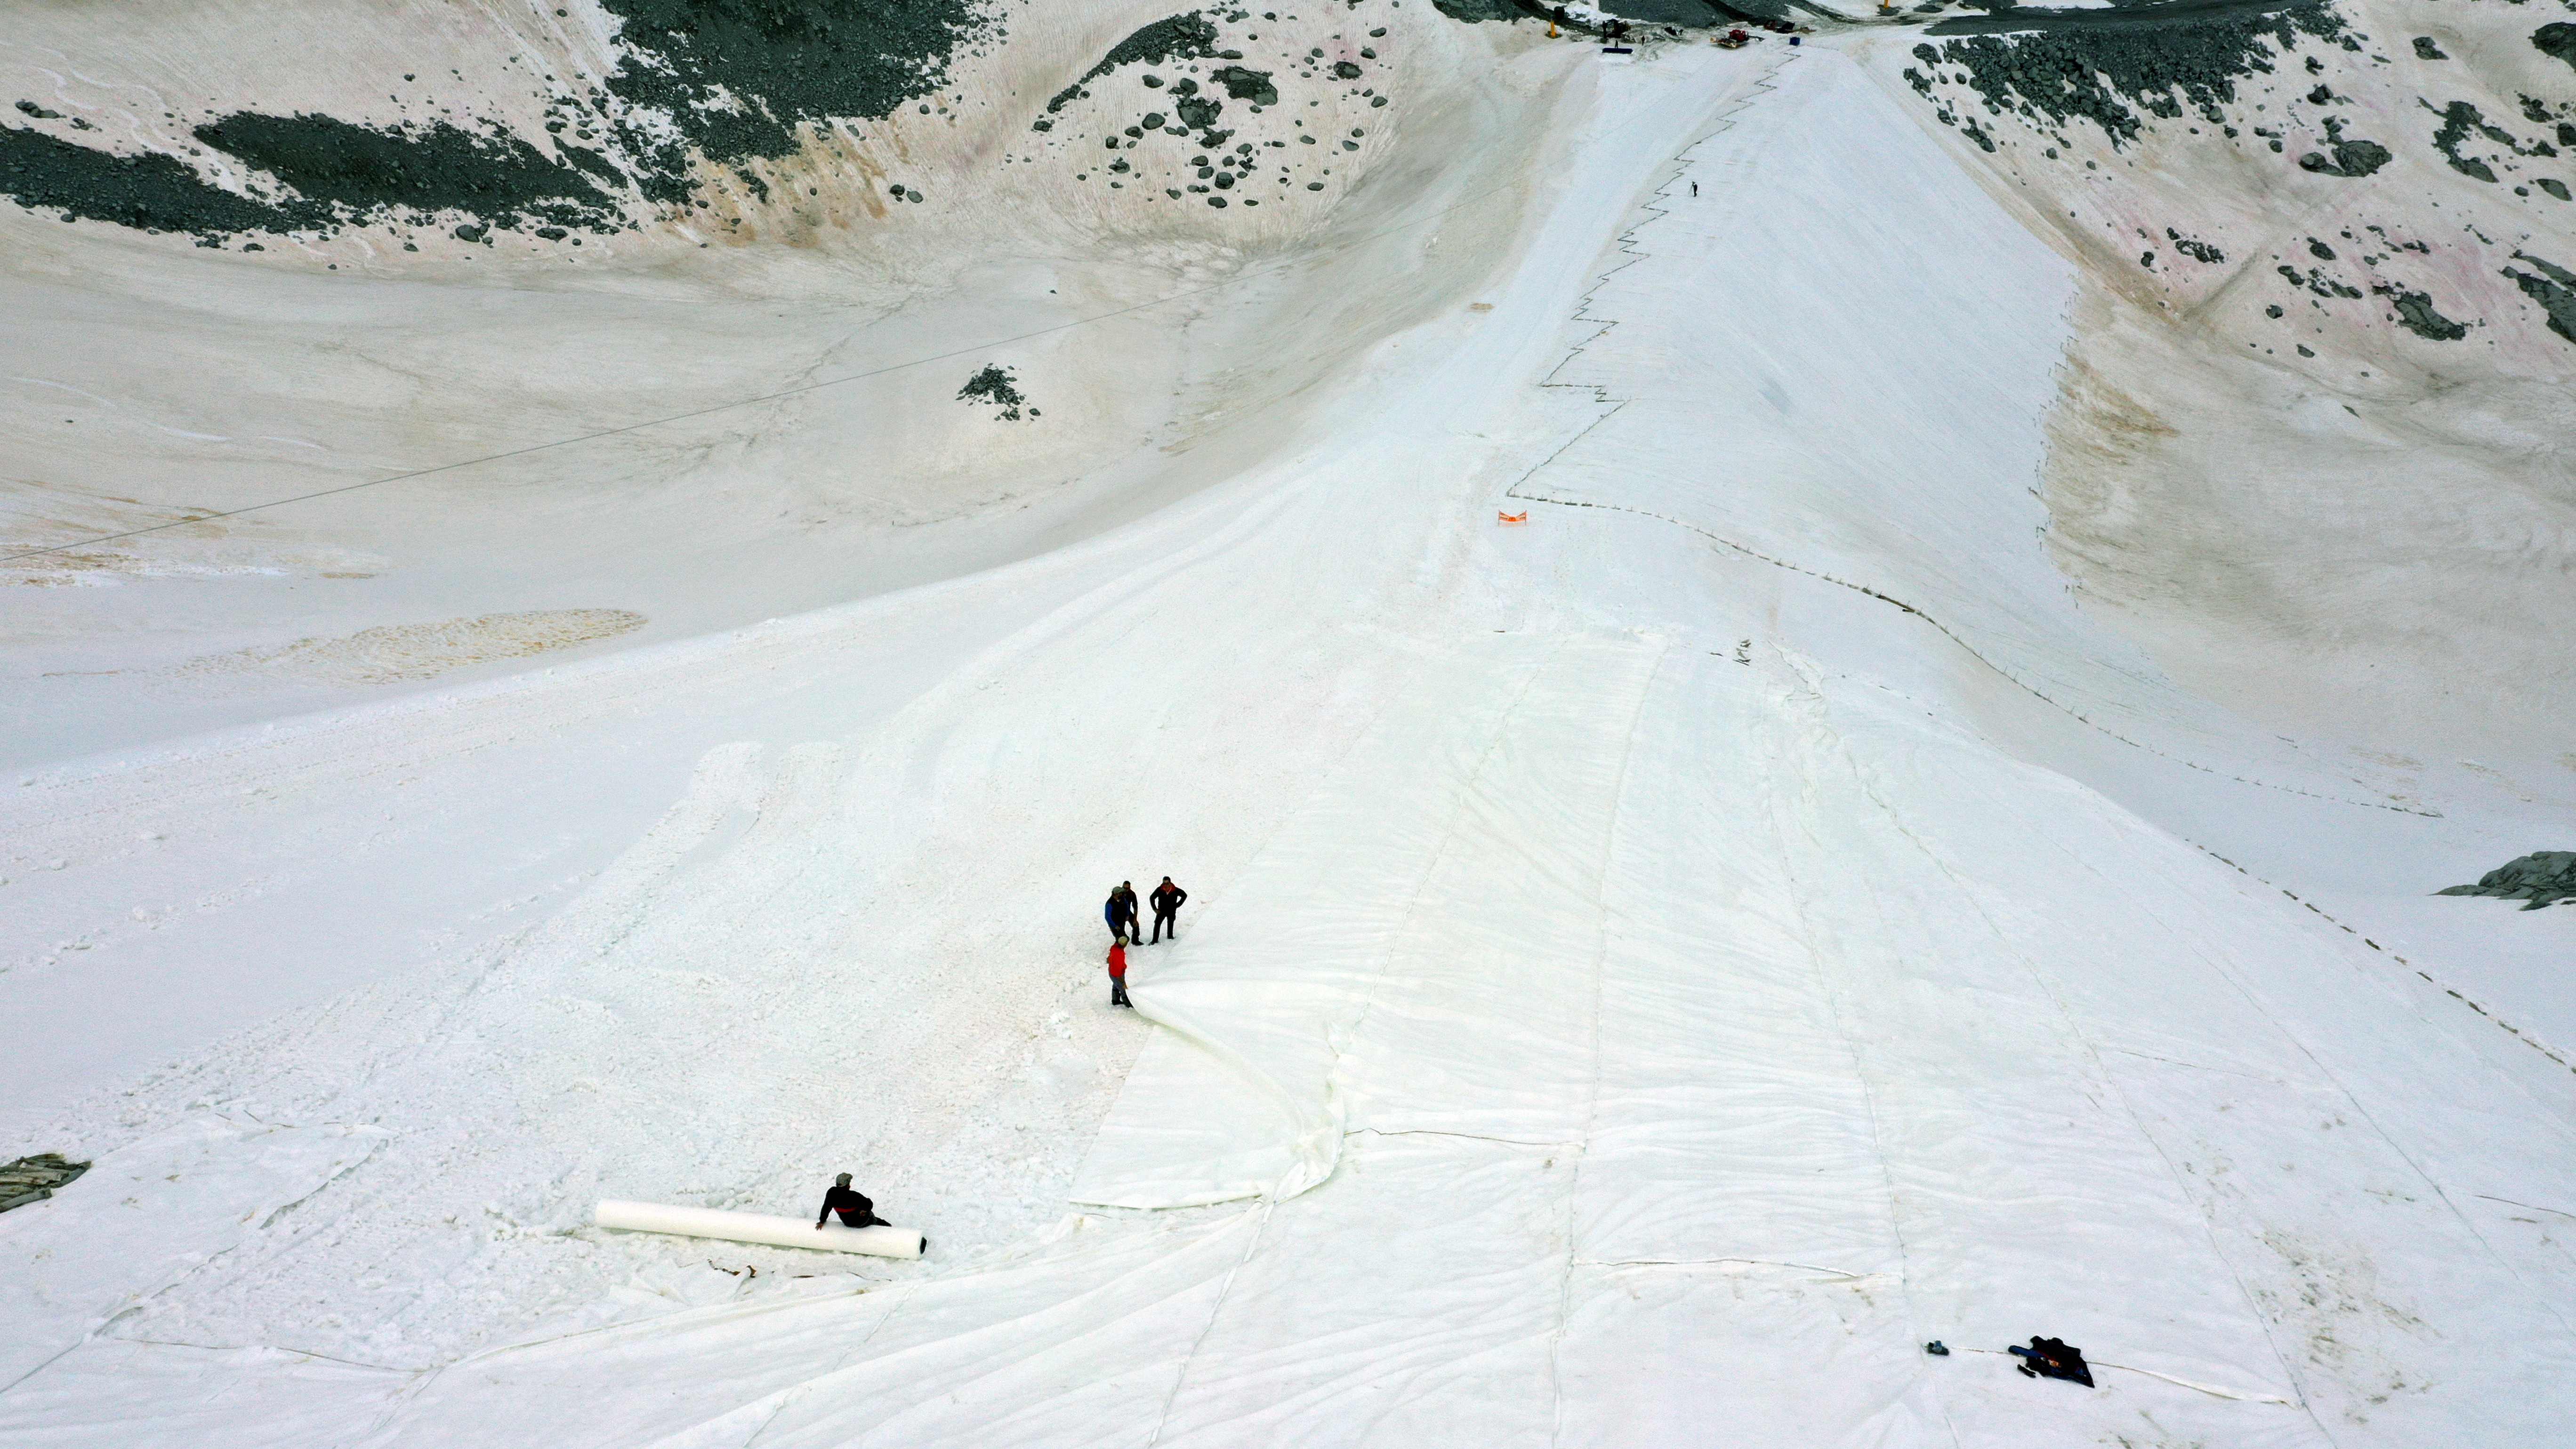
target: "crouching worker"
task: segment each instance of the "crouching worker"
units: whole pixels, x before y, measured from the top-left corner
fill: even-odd
[[[1106,959],[1108,972],[1112,982],[1111,1005],[1133,1009],[1124,985],[1127,964],[1125,943],[1123,939],[1111,945]]]
[[[2007,1350],[2024,1361],[2016,1366],[2023,1375],[2034,1378],[2043,1377],[2073,1381],[2089,1388],[2095,1386],[2087,1364],[2080,1350],[2058,1339],[2035,1336],[2027,1347],[2014,1345]]]
[[[844,1225],[853,1228],[890,1225],[874,1214],[872,1200],[851,1188],[851,1174],[843,1173],[838,1175],[834,1186],[828,1190],[815,1226],[820,1230],[836,1212]]]

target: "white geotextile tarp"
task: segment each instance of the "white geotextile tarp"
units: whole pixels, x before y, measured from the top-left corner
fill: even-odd
[[[100,1158],[76,1185],[80,1188],[0,1215],[0,1392],[7,1392],[43,1368],[292,1213],[298,1204],[378,1150],[387,1134],[369,1126],[284,1126],[206,1114]]]
[[[2336,1442],[2320,1417],[2394,1417],[2535,1443],[2550,1412],[2516,1398],[2570,1351],[2547,1287],[2568,1273],[2458,1217],[2462,1188],[2386,1187],[2424,1266],[2404,1300],[2371,1300],[2333,1253],[2251,1225],[2235,1229],[2254,1155],[2362,1109],[2248,1000],[2250,976],[2292,971],[2283,991],[2401,1005],[2359,942],[2246,889],[2229,868],[1829,667],[1768,647],[1747,664],[1652,633],[1478,640],[1467,679],[1425,673],[1420,706],[1397,705],[1175,962],[1144,980],[1139,997],[1191,1029],[1150,1049],[1095,1146],[1078,1191],[1093,1201],[1202,1201],[1267,1185],[1286,1196],[1242,1278],[1277,1294],[1229,1297],[1209,1333],[1218,1363],[1176,1397],[1173,1423],[1224,1441],[1376,1442],[1380,1426],[1294,1408],[1359,1396],[1351,1363],[1403,1357],[1419,1324],[1462,1335],[1445,1349],[1550,1379],[1545,1416],[1501,1386],[1392,1395],[1451,1406],[1462,1442],[1685,1442],[1712,1421],[1806,1428],[1814,1442],[2048,1442],[2161,1428],[2239,1444]],[[1974,191],[1837,56],[1788,66],[1748,132],[1702,143],[1693,162],[1764,175],[1684,225],[1657,221],[1584,315],[1610,323],[1557,378],[1649,400],[1617,411],[1523,485],[1530,495],[1622,500],[1655,519],[1734,529],[1764,551],[1947,607],[1975,643],[2047,690],[2152,713],[2204,746],[2212,723],[2073,611],[2036,545],[2029,496],[2067,271]],[[1464,1242],[1419,1280],[1344,1237],[1295,1229],[1411,1172],[1448,1185]],[[1817,1392],[1629,1371],[1671,1343],[1725,1343],[1757,1311],[1763,1361],[1830,1365],[1841,1425],[1816,1424]],[[2453,1396],[2383,1409],[2418,1318],[2436,1303],[2462,1334],[2491,1321],[2537,1356],[2483,1360]],[[1835,654],[1953,648],[1875,597],[1830,587],[1800,596],[1798,626]],[[2210,1100],[2208,1122],[2179,1134],[2123,1091],[2145,1069],[2217,1082],[2278,1080],[2287,1092],[2257,1126]],[[2038,1332],[2088,1345],[2119,1393],[2075,1400],[2021,1394],[1999,1351]],[[2407,1150],[2366,1140],[2353,1170],[2408,1178]],[[1328,1123],[1344,1131],[1341,1173],[1309,1193]],[[1552,1291],[1544,1356],[1519,1316]],[[2113,881],[2162,881],[2170,920]],[[1742,319],[1713,351],[1703,343],[1716,316]],[[1946,1364],[1919,1353],[1932,1336],[1963,1349]],[[2437,1074],[2472,1084],[2486,1073],[2463,1058]]]
[[[1058,733],[1068,713],[1134,709],[1149,743],[1191,698],[1235,699],[1226,653],[1252,640],[1274,693],[1367,665],[1369,724],[1192,911],[1180,944],[1143,952],[1132,976],[1141,1014],[1159,1025],[1072,1189],[1101,1212],[912,1282],[816,1279],[379,1376],[212,1345],[90,1340],[0,1399],[0,1435],[133,1443],[204,1435],[209,1396],[240,1395],[226,1440],[386,1444],[1474,1446],[2221,1444],[2257,1448],[2562,1443],[2576,1274],[2545,1214],[2576,1206],[2567,1088],[2527,1071],[2533,1057],[2337,927],[2062,777],[2019,761],[1979,670],[1883,601],[1712,546],[1674,508],[1749,522],[1871,580],[1904,576],[2107,677],[2071,608],[2039,585],[2026,498],[2065,281],[1835,55],[1808,54],[1732,129],[1689,152],[1710,204],[1689,230],[1641,229],[1570,341],[1609,396],[1527,456],[1532,496],[1577,486],[1648,511],[1537,509],[1528,529],[1492,533],[1495,489],[1443,514],[1428,437],[1501,425],[1449,398],[1425,401],[1288,495],[1212,527],[1194,561],[1043,624],[956,689],[941,732],[847,770],[831,746],[794,752],[754,830],[803,859],[856,775],[928,781],[910,801],[954,824],[983,783],[1100,767]],[[1619,388],[1696,372],[1688,323],[1742,304],[1746,258],[1795,234],[1808,279],[1889,264],[1889,238],[1942,238],[1943,262],[1846,292],[1854,315],[1727,333],[1747,369],[1725,407],[1619,408]],[[1703,49],[1619,72],[1574,185],[1625,195],[1698,135],[1755,61]],[[716,857],[749,894],[690,887],[674,842],[668,890],[693,916],[679,942],[736,975],[695,982],[709,1002],[810,969],[808,941],[764,935],[761,959],[728,958],[755,913],[794,919],[817,895],[769,894],[777,856]],[[1429,606],[1392,623],[1333,596],[1347,552],[1384,543]],[[2001,1349],[2036,1333],[2067,1337],[2098,1364],[2095,1391],[2016,1377]],[[1598,269],[1599,216],[1550,223],[1515,289]],[[964,829],[916,859],[871,815],[851,855],[892,873],[990,846]],[[1101,658],[1155,632],[1196,645],[1177,680],[1114,677]],[[1548,424],[1592,406],[1588,385],[1531,399],[1514,373],[1504,401]],[[647,1013],[593,1010],[595,1036],[557,1035],[604,1059]],[[725,1042],[720,1066],[775,1094],[757,1038]],[[585,907],[622,938],[650,915],[608,890]],[[924,1057],[983,1026],[964,1010],[923,1029]],[[338,1416],[260,1418],[297,1385]],[[569,1134],[574,1080],[534,1097]],[[589,961],[600,939],[562,926],[560,951]],[[538,1007],[570,1016],[588,998],[549,988]],[[997,830],[1104,829],[1010,817]]]

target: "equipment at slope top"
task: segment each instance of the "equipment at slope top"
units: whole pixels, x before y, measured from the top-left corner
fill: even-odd
[[[1602,11],[1586,5],[1543,5],[1537,0],[1519,0],[1522,9],[1549,22],[1551,39],[1556,35],[1558,27],[1599,33],[1612,18]]]
[[[0,1212],[52,1197],[53,1191],[82,1176],[92,1165],[87,1162],[75,1162],[53,1152],[19,1158],[0,1169]]]
[[[920,1258],[926,1249],[926,1239],[917,1232],[888,1225],[854,1229],[835,1224],[819,1227],[800,1220],[753,1213],[657,1204],[625,1200],[602,1200],[594,1211],[594,1224],[604,1229],[665,1234],[904,1259]]]
[[[2054,1378],[2077,1382],[2087,1387],[2094,1387],[2094,1380],[2080,1350],[2057,1339],[2034,1336],[2027,1347],[2014,1345],[2007,1351],[2025,1361],[2017,1367],[2024,1376]]]

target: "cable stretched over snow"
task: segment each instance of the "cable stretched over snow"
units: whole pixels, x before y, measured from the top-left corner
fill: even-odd
[[[2302,1401],[2277,1395],[2228,1388],[2182,1378],[2156,1371],[2108,1362],[2088,1355],[2085,1362],[2094,1368],[2106,1368],[2135,1373],[2154,1378],[2185,1388],[2228,1400],[2298,1407]],[[2002,1351],[1978,1348],[1968,1348],[1959,1351],[2005,1357]]]

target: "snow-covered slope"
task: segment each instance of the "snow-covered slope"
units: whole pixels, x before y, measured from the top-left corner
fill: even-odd
[[[2047,474],[2052,550],[2089,597],[2195,687],[2289,734],[2342,736],[2437,773],[2465,755],[2564,801],[2575,740],[2563,702],[2576,684],[2563,649],[2525,623],[2570,598],[2565,544],[2576,521],[2576,411],[2566,406],[2576,356],[2576,66],[2547,47],[2568,21],[2557,6],[2339,1],[2189,9],[2178,23],[2148,6],[2071,14],[2017,9],[1874,37],[1858,53],[1916,113],[1942,122],[1953,153],[2088,278]]]
[[[6,795],[13,1014],[60,1023],[8,1122],[101,1162],[60,1198],[0,1217],[0,1256],[31,1310],[1,1326],[0,1429],[33,1443],[1672,1444],[2180,1444],[2554,1444],[2570,1411],[2576,1011],[2550,979],[2495,967],[2569,945],[2576,914],[2424,894],[2568,818],[2547,796],[2379,759],[2365,730],[2285,735],[2202,694],[2059,574],[2069,409],[2086,388],[2102,266],[2007,204],[1872,47],[1655,45],[1632,67],[1493,27],[1443,31],[1389,0],[1386,28],[1455,50],[1457,127],[1396,137],[1349,200],[1255,264],[1260,325],[1182,331],[1194,444],[1138,424],[1085,435],[1122,482],[998,542],[881,545],[930,582],[861,578],[832,606],[95,759],[39,748]],[[585,1220],[601,1195],[798,1212],[841,1169],[934,1246],[916,1265],[600,1233]],[[1098,896],[1170,872],[1192,891],[1181,941],[1138,952],[1134,1016],[1105,1005]],[[2003,1349],[2041,1333],[2083,1346],[2098,1388],[2020,1378]],[[689,575],[707,621],[774,595]],[[80,647],[116,655],[122,620],[65,618]],[[139,1210],[159,1227],[154,1254],[115,1254]],[[490,574],[422,565],[458,601]],[[989,293],[900,312],[899,336]],[[755,452],[740,486],[792,486]]]
[[[107,28],[71,11],[42,11],[0,42],[0,84],[29,100],[0,138],[204,169],[225,185],[270,185],[194,130],[315,111],[340,128],[272,162],[355,195],[330,221],[193,236],[182,214],[149,231],[90,218],[71,178],[11,152],[0,181],[66,208],[0,205],[1,287],[17,356],[0,410],[13,450],[0,498],[8,762],[37,762],[513,670],[532,655],[681,638],[969,572],[1090,534],[1195,489],[1331,395],[1335,374],[1387,333],[1451,308],[1511,226],[1554,76],[1515,61],[1532,37],[1375,1],[1274,28],[1246,11],[1211,29],[1203,55],[1121,63],[1054,110],[1058,90],[1165,11],[1142,3],[1017,13],[945,56],[944,84],[874,119],[801,125],[786,149],[596,193],[580,219],[449,204],[505,181],[402,130],[451,123],[578,155],[617,69],[597,36],[641,20],[585,5],[583,22],[442,3],[388,7],[367,17],[148,6]],[[1197,130],[1127,140],[1145,114],[1181,131],[1168,96],[1207,82]],[[1225,95],[1214,74],[1260,65],[1269,105]],[[1005,408],[964,391],[992,368],[1026,404]],[[1192,155],[1263,157],[1204,186]],[[343,154],[356,137],[411,147],[373,166]],[[297,35],[331,33],[329,63],[296,61]],[[640,192],[687,182],[687,200],[657,205]]]

